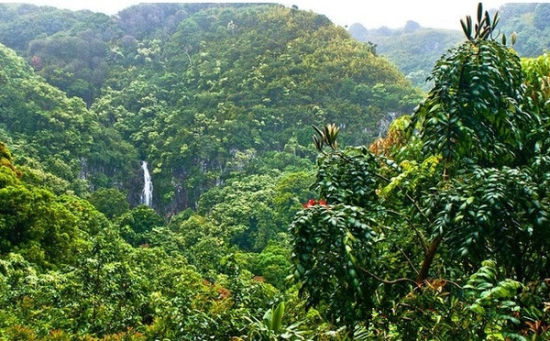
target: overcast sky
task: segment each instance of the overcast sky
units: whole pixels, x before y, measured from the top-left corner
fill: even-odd
[[[403,26],[407,20],[415,20],[423,26],[456,29],[460,29],[459,20],[467,14],[474,15],[478,0],[458,0],[454,1],[436,0],[410,0],[406,1],[386,0],[282,0],[277,2],[288,6],[296,5],[301,9],[310,10],[327,16],[335,23],[344,26],[359,22],[369,29],[381,26],[386,26],[394,28]],[[75,10],[80,9],[88,9],[109,14],[114,14],[125,7],[142,2],[221,2],[219,1],[169,1],[109,0],[27,0],[12,1],[0,0],[0,2],[24,2],[42,5],[48,5]],[[534,2],[518,0],[509,1],[495,0],[484,0],[484,5],[486,9],[498,7],[507,2]],[[250,2],[248,1],[220,1],[224,2]],[[251,1],[255,2],[275,2],[273,1]]]

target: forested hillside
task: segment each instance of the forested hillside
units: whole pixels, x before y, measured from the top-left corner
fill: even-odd
[[[26,5],[0,4],[0,333],[0,340],[457,340],[490,339],[544,340],[550,337],[549,182],[550,55],[521,60],[508,39],[498,34],[496,17],[479,7],[477,15],[462,22],[464,42],[440,57],[430,75],[434,85],[424,98],[386,58],[375,55],[373,46],[357,42],[323,16],[277,5],[179,4],[146,4],[127,8],[115,16]]]
[[[93,188],[113,186],[128,191],[130,203],[137,203],[140,195],[135,189],[140,176],[139,160],[148,160],[155,185],[153,204],[163,212],[171,214],[187,207],[195,207],[201,193],[228,178],[234,171],[242,168],[252,159],[274,150],[312,159],[313,155],[306,147],[311,139],[310,125],[338,121],[346,133],[345,143],[365,143],[377,136],[380,122],[389,113],[406,113],[414,107],[420,96],[386,59],[374,56],[369,49],[353,41],[344,30],[331,24],[326,17],[273,5],[250,6],[168,5],[142,5],[126,9],[113,18],[89,12],[70,12],[47,8],[4,5],[6,20],[0,28],[0,42],[17,50],[45,80],[72,96],[79,96],[87,103],[89,115],[96,117],[94,124],[100,124],[110,139],[98,138],[93,151],[78,147],[82,166],[71,166],[75,173],[81,172]],[[96,163],[93,153],[99,153],[103,159]],[[36,25],[19,26],[34,20]],[[124,143],[110,143],[121,138]]]
[[[425,82],[435,62],[446,50],[457,45],[463,37],[460,31],[421,27],[417,22],[410,21],[401,29],[392,29],[385,27],[368,30],[359,24],[351,25],[349,29],[350,34],[356,39],[360,41],[375,45],[376,51],[379,55],[387,56],[412,83],[420,87],[424,90],[428,90],[432,84]]]
[[[137,157],[134,147],[124,141],[116,130],[102,125],[96,114],[88,110],[82,100],[76,97],[70,98],[62,91],[49,84],[42,78],[36,75],[30,66],[13,51],[0,44],[0,80],[2,87],[0,98],[1,115],[0,132],[3,141],[9,145],[11,149],[17,153],[20,163],[29,166],[32,173],[37,177],[37,181],[43,181],[56,191],[71,190],[81,195],[89,192],[90,183],[86,181],[88,169],[96,170],[94,177],[111,177],[111,182],[119,182],[133,170],[128,167],[129,160]]]
[[[403,28],[395,29],[384,27],[368,30],[362,25],[357,23],[350,26],[349,31],[354,38],[360,41],[375,45],[377,53],[388,57],[413,84],[427,90],[434,84],[425,81],[436,61],[446,50],[459,44],[463,36],[458,30],[447,30],[423,27],[411,20]],[[534,57],[550,50],[550,4],[544,3],[512,3],[503,5],[499,8],[500,18],[499,31],[509,36],[516,31],[518,39],[514,47],[521,57]],[[495,9],[489,12],[495,13]]]

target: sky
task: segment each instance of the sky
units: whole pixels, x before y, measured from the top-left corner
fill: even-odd
[[[289,6],[296,5],[299,9],[309,10],[326,15],[335,23],[342,26],[350,25],[354,23],[360,23],[367,28],[376,28],[382,26],[393,28],[402,27],[409,20],[413,20],[426,27],[432,27],[452,29],[460,29],[459,20],[468,14],[474,16],[478,0],[457,0],[453,1],[439,0],[354,0],[280,0],[278,1],[252,1],[256,2],[276,2]],[[124,8],[144,1],[134,0],[20,0],[12,1],[0,0],[0,2],[23,2],[41,5],[47,5],[74,10],[87,9],[112,15]],[[496,8],[507,2],[535,2],[533,1],[511,0],[506,1],[500,0],[486,0],[483,2],[485,9]],[[162,1],[145,1],[146,2],[219,2],[221,1],[175,1],[166,0]],[[220,2],[247,2],[249,1],[233,1],[229,0]]]

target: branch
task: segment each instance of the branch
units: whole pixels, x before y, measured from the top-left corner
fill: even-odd
[[[375,279],[385,284],[390,285],[391,285],[403,282],[410,282],[416,284],[414,285],[418,285],[419,284],[415,281],[407,278],[400,278],[393,280],[387,280],[380,277],[372,273],[366,269],[360,266],[358,266],[360,270],[361,270],[369,275]]]
[[[450,280],[444,279],[445,281],[454,285],[460,289],[463,289],[461,285],[460,286],[457,282]]]
[[[391,182],[391,179],[388,178],[383,176],[383,175],[377,173],[373,173],[376,174],[374,175],[386,181],[387,182]]]
[[[416,273],[418,276],[419,272],[414,265],[410,259],[406,254],[401,248],[397,247],[398,249],[403,255],[406,259],[408,263],[411,267]]]
[[[459,288],[459,289],[463,289],[461,285],[454,281],[442,278],[438,278],[438,280],[444,281],[445,283],[449,283]],[[426,285],[430,285],[429,281],[426,279],[422,282],[425,283]]]
[[[420,214],[424,217],[429,224],[433,223],[432,222],[426,215],[422,210],[416,201],[407,193],[405,193],[406,196],[416,208]],[[404,189],[400,186],[398,186],[399,188],[403,190]]]
[[[439,245],[442,240],[442,235],[439,235],[431,242],[427,253],[424,258],[420,272],[418,275],[416,282],[419,284],[423,282],[427,277],[429,269],[433,261],[435,255],[437,251]]]

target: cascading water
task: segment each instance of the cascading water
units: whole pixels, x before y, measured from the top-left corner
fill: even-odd
[[[146,161],[142,161],[141,163],[141,167],[143,171],[144,177],[144,185],[140,199],[140,203],[147,206],[151,207],[152,206],[152,202],[153,186],[150,174],[148,169],[148,165]]]
[[[397,115],[397,113],[393,112],[387,114],[380,120],[378,128],[378,137],[383,137],[387,132],[392,122],[396,119]]]

